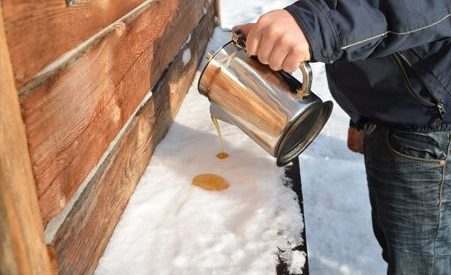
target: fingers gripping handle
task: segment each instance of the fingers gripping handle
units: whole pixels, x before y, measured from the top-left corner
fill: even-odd
[[[311,67],[308,62],[304,62],[300,64],[299,69],[301,70],[303,78],[302,84],[301,88],[297,90],[297,98],[300,99],[305,98],[303,97],[308,96],[311,89],[312,75],[312,71]],[[246,48],[246,41],[244,36],[240,29],[236,29],[232,30],[232,40],[236,46],[237,46],[245,50]]]

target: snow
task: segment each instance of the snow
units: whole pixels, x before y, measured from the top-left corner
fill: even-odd
[[[310,274],[379,275],[386,274],[386,265],[381,256],[381,250],[372,232],[370,209],[363,156],[349,151],[346,146],[347,131],[349,119],[342,109],[335,103],[333,112],[330,119],[319,136],[305,152],[300,157],[304,206]],[[324,67],[322,64],[312,64],[314,76],[312,90],[324,100],[332,100],[327,84]]]
[[[284,250],[284,256],[293,271],[300,271],[306,255],[294,253],[291,249],[303,243],[300,234],[304,228],[296,195],[289,186],[284,185],[284,169],[277,167],[274,159],[234,126],[221,123],[225,151],[231,155],[225,160],[219,160],[215,156],[220,149],[219,140],[209,115],[209,101],[197,92],[198,74],[169,132],[156,149],[150,163],[131,198],[97,267],[96,274],[274,274],[278,260],[277,255],[278,249]],[[193,177],[206,173],[214,173],[223,177],[230,183],[230,187],[222,192],[207,191],[191,184]],[[228,39],[229,35],[217,29],[213,40],[222,44]],[[217,48],[216,43],[211,43],[209,49]]]
[[[254,0],[250,1],[234,0],[221,0],[221,27],[225,29],[232,29],[233,26],[240,24],[253,22],[262,14],[270,11],[276,9],[280,9],[284,7],[289,5],[296,1],[290,0]]]
[[[329,275],[341,274],[346,275],[379,275],[386,274],[386,263],[382,260],[380,248],[372,232],[370,209],[363,156],[349,151],[346,147],[347,131],[349,119],[343,110],[334,102],[334,110],[327,124],[319,136],[305,152],[300,157],[303,194],[304,198],[304,212],[310,274]],[[296,1],[289,0],[255,0],[251,1],[229,0],[223,0],[221,8],[221,19],[223,28],[229,29],[238,24],[254,22],[258,16],[273,9],[282,8]],[[323,64],[312,64],[314,77],[312,90],[324,100],[333,100],[329,91]]]
[[[157,147],[149,165],[129,202],[97,267],[96,274],[252,274],[260,275],[275,274],[276,254],[278,248],[285,251],[280,255],[289,265],[290,273],[299,274],[306,261],[304,252],[290,250],[302,242],[299,235],[304,226],[294,192],[284,184],[283,169],[276,167],[274,159],[233,126],[221,122],[225,149],[231,156],[225,160],[219,160],[214,157],[219,150],[219,142],[208,112],[209,102],[197,92],[197,76],[168,134]],[[301,156],[301,170],[303,186],[309,268],[312,275],[357,274],[380,275],[385,273],[385,264],[381,261],[380,250],[372,234],[369,203],[362,156],[348,151],[345,144],[348,121],[347,115],[335,104],[334,112],[322,133]],[[278,0],[256,0],[250,1],[228,0],[222,2],[222,26],[228,29],[237,24],[255,20],[261,13],[288,5],[294,1]],[[204,173],[216,173],[229,181],[231,187],[222,191],[206,191],[191,184],[192,177]],[[312,63],[314,74],[313,91],[325,100],[331,99],[325,76],[324,65]],[[209,51],[217,49],[230,38],[230,34],[217,28],[208,46]]]
[[[302,268],[304,267],[306,260],[306,255],[304,251],[293,251],[292,256],[290,263],[290,267],[289,270],[290,274],[301,274],[302,272]]]
[[[188,48],[184,50],[182,57],[183,63],[184,65],[188,64],[188,63],[191,59],[191,52],[190,48]]]

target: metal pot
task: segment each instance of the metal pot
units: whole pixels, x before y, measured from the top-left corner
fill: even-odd
[[[222,47],[215,53],[209,53],[207,57],[209,61],[205,67],[200,77],[198,86],[199,92],[207,97],[211,103],[210,108],[211,116],[234,125],[238,127],[265,150],[277,159],[277,166],[283,166],[289,163],[307,148],[320,132],[330,116],[333,106],[332,101],[324,102],[310,91],[312,75],[309,63],[302,63],[300,67],[303,75],[303,84],[290,74],[281,71],[275,72],[266,65],[261,64],[255,57],[249,57],[245,50],[245,41],[241,33],[233,33],[233,39]]]

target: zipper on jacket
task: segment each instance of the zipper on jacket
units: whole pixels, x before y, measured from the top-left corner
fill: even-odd
[[[405,86],[406,86],[408,92],[414,97],[422,103],[427,106],[428,106],[432,107],[436,105],[433,102],[429,101],[415,93],[415,92],[409,79],[401,60],[401,54],[399,53],[395,53],[394,56],[396,62],[401,71]]]
[[[408,66],[412,67],[411,63],[406,56],[401,53],[396,53],[393,55],[397,64],[401,70],[404,82],[408,92],[414,97],[422,103],[427,106],[432,107],[436,107],[437,111],[438,111],[439,117],[434,118],[432,121],[433,124],[438,124],[444,119],[446,111],[444,102],[435,96],[433,92],[428,89],[425,84],[426,89],[434,100],[435,103],[427,100],[416,93],[413,88],[408,76],[402,63],[403,60]]]

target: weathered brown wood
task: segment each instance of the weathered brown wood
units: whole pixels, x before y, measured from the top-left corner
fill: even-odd
[[[26,83],[39,71],[62,55],[121,17],[145,0],[114,0],[110,1],[100,0],[78,0],[74,5],[67,7],[64,0],[31,0],[27,1],[7,0],[2,0],[7,38],[11,56],[15,78],[18,85]]]
[[[14,80],[8,51],[3,23],[2,10],[0,5],[0,245],[0,274],[12,275],[17,274],[53,274],[43,237],[43,227],[41,221],[31,166],[31,162],[28,152],[24,126],[20,113],[18,94],[14,84]]]
[[[207,0],[166,0],[161,2],[155,1],[150,2],[126,18],[82,52],[78,57],[52,72],[40,85],[24,92],[21,98],[22,112],[26,126],[41,211],[45,224],[61,210],[96,163],[147,92],[152,86],[172,59],[202,17]]]
[[[209,11],[194,32],[188,45],[192,58],[187,64],[183,57],[184,49],[180,52],[153,90],[153,95],[141,108],[128,126],[124,135],[101,166],[76,203],[62,226],[58,231],[52,244],[55,248],[58,265],[62,274],[92,274],[112,232],[149,160],[156,145],[166,133],[184,97],[187,90],[191,84],[204,49],[213,30],[213,6]]]
[[[217,23],[219,27],[222,27],[221,12],[221,0],[215,0],[215,16],[217,20]]]

